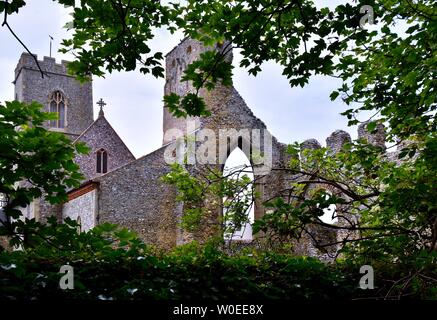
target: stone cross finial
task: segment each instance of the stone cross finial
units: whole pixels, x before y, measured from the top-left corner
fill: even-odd
[[[107,105],[106,104],[103,100],[102,97],[97,103],[97,105],[101,106],[100,107],[99,116],[104,116],[103,107]]]

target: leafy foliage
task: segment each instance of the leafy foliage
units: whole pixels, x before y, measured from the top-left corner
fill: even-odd
[[[169,31],[183,30],[185,34],[216,49],[203,54],[186,69],[182,80],[191,82],[193,90],[183,97],[173,94],[165,97],[164,102],[173,114],[180,117],[209,114],[201,93],[202,87],[211,90],[218,84],[231,85],[232,67],[227,60],[227,53],[233,47],[241,49],[241,66],[256,77],[265,61],[273,61],[281,65],[291,87],[307,85],[313,75],[331,76],[342,81],[342,85],[330,95],[332,100],[340,98],[350,107],[342,113],[349,119],[349,125],[357,124],[364,110],[387,125],[387,141],[404,147],[391,160],[380,150],[360,140],[347,144],[342,151],[334,155],[327,149],[301,151],[299,145],[290,146],[292,157],[287,170],[298,178],[289,188],[294,193],[291,199],[279,198],[265,205],[274,211],[255,223],[254,229],[278,238],[295,239],[305,234],[311,235],[310,225],[346,231],[351,235],[340,243],[316,243],[320,249],[327,245],[343,245],[341,259],[346,258],[378,266],[396,284],[386,286],[385,296],[391,297],[394,292],[400,296],[409,290],[419,296],[435,297],[435,258],[437,235],[436,179],[437,175],[436,98],[436,72],[437,14],[434,2],[430,0],[417,1],[365,0],[338,5],[333,9],[317,7],[311,0],[211,0],[205,1],[189,0],[185,3],[165,5],[153,0],[132,1],[128,0],[106,1],[84,0],[81,7],[74,9],[73,39],[64,41],[63,51],[74,51],[78,59],[70,65],[71,71],[82,80],[116,70],[135,70],[138,62],[142,73],[163,77],[162,53],[152,53],[148,43],[152,39],[156,28],[167,27]],[[19,215],[14,206],[27,204],[44,190],[52,201],[59,201],[65,194],[65,187],[76,186],[79,177],[71,160],[73,150],[61,137],[43,130],[38,124],[47,119],[32,107],[25,110],[15,101],[0,109],[1,153],[0,163],[1,193],[8,195],[10,203],[7,209],[11,217]],[[269,265],[246,257],[228,258],[213,250],[205,248],[201,253],[170,256],[163,261],[190,278],[218,289],[216,293],[204,293],[202,285],[179,287],[180,283],[153,273],[141,283],[143,289],[152,289],[150,295],[156,297],[190,296],[195,291],[214,298],[221,295],[234,297],[228,290],[207,277],[205,266],[211,267],[216,275],[223,271],[235,277],[221,279],[222,283],[244,279],[248,297],[254,292],[274,297],[295,294],[286,280],[276,287],[276,279],[281,279],[285,266],[276,260],[299,264],[305,260],[269,259]],[[192,177],[181,168],[176,167],[163,179],[179,188],[179,199],[188,204],[183,220],[185,228],[196,227],[204,215],[206,193],[214,194],[220,201],[242,185],[229,183],[218,173],[207,173],[203,180]],[[342,207],[343,224],[326,225],[320,219],[323,209],[333,204]],[[370,5],[375,12],[376,25],[371,28],[360,28],[361,5]],[[7,10],[5,17],[19,10],[26,2],[19,0],[0,2],[0,12]],[[234,201],[234,227],[242,224],[245,201]],[[320,265],[303,262],[305,272],[327,268]],[[24,178],[29,178],[34,187],[13,187]],[[123,230],[119,235],[123,244],[130,241],[130,234]],[[249,272],[254,264],[266,272],[261,275]],[[25,261],[33,256],[17,252],[12,254]],[[158,264],[161,274],[175,276],[163,266]],[[108,273],[97,273],[96,281],[104,281]],[[104,296],[115,296],[120,292],[108,289]],[[370,122],[366,129],[373,132],[376,128],[376,122]],[[339,282],[321,272],[330,284]],[[73,0],[58,0],[60,4],[73,5]],[[296,296],[312,297],[313,292],[305,292]],[[323,192],[327,185],[336,192]],[[252,276],[261,281],[262,291]],[[399,25],[406,27],[404,33],[397,29]],[[229,268],[223,266],[224,261],[231,261]],[[4,253],[5,260],[10,259],[9,253]],[[114,250],[120,255],[127,251]]]
[[[192,81],[195,90],[189,98],[181,99],[178,107],[172,104],[175,116],[198,115],[206,114],[203,99],[197,95],[202,87],[212,89],[219,80],[225,85],[230,85],[232,68],[225,58],[232,47],[240,48],[243,58],[240,63],[250,74],[257,75],[263,63],[270,60],[283,66],[283,75],[289,79],[291,86],[304,86],[314,74],[337,77],[343,81],[342,86],[330,95],[333,100],[340,95],[347,104],[361,104],[344,112],[351,124],[356,123],[356,115],[364,110],[373,110],[390,123],[389,136],[405,138],[414,132],[436,131],[434,116],[436,100],[435,64],[436,22],[436,9],[431,0],[425,0],[412,4],[410,0],[394,1],[386,0],[358,1],[338,5],[333,9],[317,6],[311,0],[270,0],[266,1],[250,0],[202,1],[193,0],[165,4],[152,0],[129,0],[105,1],[87,0],[81,2],[81,7],[74,8],[73,21],[69,26],[74,32],[72,39],[64,40],[62,52],[73,51],[78,59],[70,64],[71,72],[85,81],[91,75],[103,76],[106,71],[135,70],[139,63],[141,72],[159,77],[163,77],[162,52],[153,53],[149,44],[157,28],[166,28],[172,32],[179,29],[189,36],[213,47],[217,45],[222,49],[205,53],[185,70],[183,81]],[[367,4],[374,9],[376,28],[360,28],[360,7]],[[26,3],[21,0],[12,0],[8,5],[8,15],[18,11]],[[61,5],[74,6],[74,0],[57,0]],[[403,34],[396,30],[397,25],[407,25],[406,30]],[[4,11],[6,4],[1,2],[0,12]]]
[[[434,159],[429,153],[435,154],[426,143],[420,144],[419,154],[414,160],[408,159],[396,164],[382,149],[358,142],[345,145],[343,151],[332,156],[329,149],[304,150],[302,158],[292,157],[289,170],[294,176],[294,182],[290,186],[292,197],[286,199],[278,198],[265,205],[273,211],[254,223],[254,232],[262,231],[286,240],[300,238],[304,234],[309,235],[320,249],[341,245],[339,249],[349,257],[358,260],[398,261],[402,257],[408,257],[418,252],[435,251],[437,230],[436,225],[435,187],[437,174]],[[315,225],[338,231],[347,231],[348,235],[329,243],[317,242],[317,234],[321,228],[310,228]],[[323,214],[323,209],[333,204],[337,205],[335,215],[339,221],[333,225],[323,222],[320,218]],[[295,154],[299,151],[291,147],[290,153]],[[299,144],[293,147],[300,149]]]
[[[380,115],[382,120],[389,123],[388,136],[390,141],[396,136],[404,139],[415,132],[419,134],[437,130],[434,116],[436,108],[436,53],[436,9],[432,1],[422,1],[413,4],[410,0],[398,1],[358,1],[338,5],[332,10],[326,7],[317,7],[313,1],[259,1],[255,0],[192,1],[184,9],[184,20],[177,23],[190,36],[209,44],[227,39],[237,48],[241,48],[242,59],[239,65],[255,76],[261,69],[261,65],[267,61],[274,61],[283,67],[283,75],[289,79],[291,86],[304,86],[314,74],[325,75],[341,79],[344,84],[330,95],[333,100],[341,94],[344,103],[359,105],[344,112],[352,125],[357,123],[356,117],[362,110],[370,110]],[[361,28],[359,24],[361,18],[360,9],[364,5],[370,5],[375,12],[376,24],[374,28]],[[406,33],[399,31],[398,25],[406,25]]]
[[[88,149],[84,144],[78,143],[73,145],[69,139],[60,133],[47,131],[43,126],[46,121],[56,119],[56,114],[41,112],[41,104],[35,103],[27,104],[16,101],[12,101],[0,106],[0,157],[0,193],[5,199],[4,211],[7,217],[0,228],[0,234],[13,235],[18,222],[13,220],[20,218],[21,212],[16,208],[28,206],[33,199],[43,196],[51,203],[60,203],[65,200],[67,196],[66,192],[68,188],[78,187],[83,177],[79,171],[79,167],[74,161],[75,154],[86,153]],[[21,238],[17,237],[13,240],[19,242]]]
[[[191,299],[222,300],[226,299],[241,300],[249,299],[326,300],[364,298],[370,294],[374,298],[375,292],[358,289],[358,283],[361,276],[358,272],[360,266],[347,264],[327,265],[313,258],[297,257],[278,253],[245,249],[236,254],[230,255],[220,250],[212,243],[201,246],[194,242],[190,244],[178,247],[171,252],[161,252],[140,242],[134,234],[113,225],[103,224],[86,233],[77,233],[77,223],[68,219],[63,225],[51,220],[49,225],[39,225],[40,230],[49,236],[51,245],[42,242],[22,251],[0,252],[0,296],[2,300],[63,300],[142,300],[147,299],[170,300]],[[377,297],[401,298],[405,295],[411,298],[435,298],[436,291],[431,278],[436,276],[435,259],[418,259],[416,265],[387,265],[376,269]],[[74,290],[61,290],[58,283],[61,278],[60,267],[67,264],[74,268]],[[410,279],[409,284],[401,283],[394,285],[392,280],[402,277]]]
[[[172,15],[169,8],[161,5],[159,1],[132,0],[126,1],[98,1],[88,0],[82,2],[82,6],[74,8],[73,19],[67,26],[74,31],[72,39],[67,39],[62,42],[63,47],[60,52],[74,52],[79,59],[68,65],[70,72],[76,75],[82,80],[87,80],[91,75],[103,76],[106,71],[110,72],[124,70],[129,71],[137,69],[137,63],[141,64],[140,71],[145,74],[151,73],[154,77],[163,77],[163,69],[161,65],[162,56],[161,52],[152,53],[148,43],[153,37],[153,30],[169,23]],[[70,1],[60,1],[58,3],[70,5]]]
[[[188,231],[195,231],[201,228],[203,219],[208,218],[212,201],[213,211],[219,208],[221,212],[227,212],[222,216],[220,238],[223,239],[223,235],[231,236],[244,225],[249,222],[248,211],[253,204],[255,194],[251,186],[253,181],[243,172],[239,172],[231,173],[223,177],[221,171],[208,168],[207,173],[199,172],[194,173],[189,171],[179,164],[174,164],[170,173],[162,177],[163,181],[176,187],[178,191],[178,195],[176,200],[184,203],[184,209],[181,226]]]

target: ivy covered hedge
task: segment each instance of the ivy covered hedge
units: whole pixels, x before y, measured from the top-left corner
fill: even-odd
[[[76,233],[76,225],[71,220],[61,226],[52,221],[48,227],[40,226],[39,232],[45,232],[45,240],[34,244],[33,248],[0,252],[0,300],[44,300],[48,299],[115,300],[176,299],[241,300],[288,299],[292,300],[313,299],[322,300],[363,298],[378,295],[382,297],[391,288],[393,294],[397,294],[399,288],[391,285],[415,269],[404,265],[375,270],[375,290],[360,290],[358,281],[363,275],[359,273],[359,266],[348,263],[329,265],[312,258],[297,257],[272,252],[244,250],[238,254],[228,255],[217,245],[213,243],[202,246],[196,243],[178,247],[172,252],[161,252],[143,244],[132,232],[109,225],[102,225],[87,233]],[[437,292],[431,280],[422,282],[412,277],[402,294],[414,298],[435,298]],[[74,272],[74,289],[60,290],[59,283],[63,274],[59,273],[61,265],[72,265]],[[420,266],[421,273],[431,279],[437,275],[437,268],[428,259],[426,264]],[[406,283],[399,281],[401,287]]]

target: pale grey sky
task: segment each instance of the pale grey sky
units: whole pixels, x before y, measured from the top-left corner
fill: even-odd
[[[295,141],[302,141],[309,138],[317,138],[323,145],[327,136],[336,129],[342,129],[351,133],[352,137],[356,137],[355,128],[347,128],[347,119],[338,114],[347,108],[340,102],[330,102],[329,93],[340,85],[332,78],[322,77],[314,77],[305,88],[291,88],[282,73],[281,67],[271,63],[264,64],[263,72],[256,77],[250,76],[243,70],[238,67],[239,55],[235,53],[234,63],[235,67],[234,85],[257,117],[263,120],[271,131],[281,142],[288,143]],[[102,97],[107,103],[105,114],[107,118],[137,158],[162,146],[162,117],[164,80],[142,75],[138,72],[122,72],[108,75],[104,78],[93,77],[94,103]],[[63,26],[68,19],[68,13],[64,7],[50,0],[32,0],[18,14],[9,17],[9,23],[24,42],[40,59],[45,55],[49,56],[49,34],[54,37],[53,54],[57,61],[63,60],[71,60],[71,57],[58,53],[59,43],[67,34]],[[12,82],[17,61],[24,50],[4,26],[0,31],[0,101],[12,100],[14,96]],[[167,32],[160,31],[152,42],[152,49],[166,53],[181,41],[182,34],[171,35]],[[95,116],[99,108],[94,104]],[[329,0],[330,6],[335,2]],[[327,1],[318,1],[323,4]]]

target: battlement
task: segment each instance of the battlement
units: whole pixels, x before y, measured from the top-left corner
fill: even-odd
[[[386,142],[385,126],[381,123],[377,123],[374,133],[368,131],[367,126],[370,122],[368,121],[359,124],[357,131],[359,140],[360,139],[368,140],[366,141],[374,146],[378,146],[386,150],[385,140]],[[341,130],[335,130],[330,136],[326,138],[326,147],[330,149],[333,154],[339,152],[344,145],[352,141],[350,134],[348,132]],[[302,144],[302,149],[317,149],[322,147],[322,144],[315,139],[306,139]]]
[[[63,121],[63,125],[55,128],[69,135],[77,136],[82,133],[93,121],[93,113],[92,82],[81,83],[73,76],[67,74],[68,61],[63,60],[59,63],[55,58],[45,56],[40,61],[37,55],[33,55],[28,53],[22,53],[18,61],[15,71],[15,77],[13,82],[15,86],[15,99],[22,102],[28,103],[35,101],[43,105],[45,111],[49,111],[49,104],[55,92],[59,92],[62,95],[64,104]],[[44,73],[44,76],[41,75],[38,65]],[[52,128],[53,126],[47,123],[47,128]]]
[[[30,54],[25,52],[22,53],[15,70],[15,79],[17,79],[22,69],[25,68],[34,70],[39,71],[35,58],[37,59],[39,65],[44,72],[53,73],[63,75],[67,75],[67,66],[70,62],[65,60],[61,60],[61,62],[57,63],[55,58],[51,57],[44,56],[42,60],[38,60],[38,56],[35,54]]]

